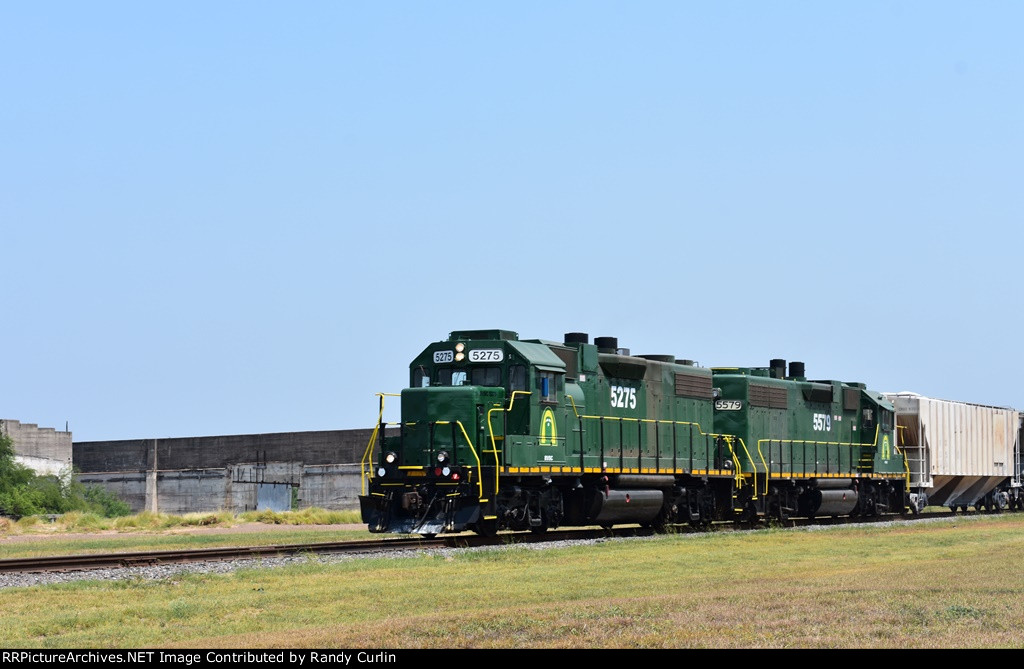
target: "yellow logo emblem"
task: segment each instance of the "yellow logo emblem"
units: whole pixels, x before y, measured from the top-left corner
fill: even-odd
[[[882,445],[882,459],[887,460],[891,458],[891,447],[889,437],[888,435],[884,435]]]
[[[540,425],[540,445],[548,445],[553,446],[557,445],[557,429],[553,412],[550,408],[546,408],[542,414]]]

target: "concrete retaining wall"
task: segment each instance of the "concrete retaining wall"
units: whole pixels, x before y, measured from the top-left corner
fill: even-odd
[[[307,464],[356,463],[361,460],[371,434],[371,429],[319,431],[198,437],[76,442],[73,446],[73,461],[77,470],[84,473],[95,472],[132,471],[153,469],[155,459],[158,469],[192,469],[224,467],[230,464],[244,462],[279,462],[298,461]]]
[[[361,484],[359,463],[363,456],[372,430],[329,431],[74,443],[74,463],[82,483],[103,485],[126,501],[135,512],[146,510],[177,514],[192,512],[226,510],[236,513],[255,509],[270,499],[273,486],[296,487],[297,508],[316,507],[334,510],[357,510]],[[259,498],[262,485],[264,499]]]
[[[359,510],[358,497],[361,483],[358,464],[306,465],[299,463],[270,463],[265,469],[257,470],[254,465],[240,465],[235,467],[180,470],[163,470],[156,473],[141,471],[78,474],[81,483],[102,485],[126,501],[134,512],[149,511],[173,514],[225,510],[237,513],[258,509],[260,500],[258,492],[261,485],[276,484],[291,488],[290,481],[296,485],[297,508],[317,507],[334,510]]]

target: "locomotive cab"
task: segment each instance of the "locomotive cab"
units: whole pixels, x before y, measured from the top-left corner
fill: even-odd
[[[487,534],[497,530],[496,497],[499,492],[499,476],[503,467],[539,459],[557,463],[565,460],[558,447],[565,443],[561,434],[564,424],[565,365],[545,344],[519,341],[516,333],[502,330],[453,331],[447,340],[430,345],[410,364],[410,387],[401,392],[401,421],[396,425],[379,424],[364,459],[364,495],[360,496],[363,519],[371,531],[432,534],[470,529]]]

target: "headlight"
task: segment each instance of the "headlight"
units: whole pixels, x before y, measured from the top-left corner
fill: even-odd
[[[393,452],[388,452],[385,456],[385,461],[389,464],[394,464],[397,459],[397,454]]]
[[[448,467],[444,467],[442,470],[442,475],[446,477],[448,477],[451,473],[451,469]]]
[[[382,467],[378,469],[378,474],[380,477],[384,477],[386,473],[386,469]]]
[[[449,453],[446,451],[439,451],[437,454],[437,463],[443,463],[448,462],[450,457]]]

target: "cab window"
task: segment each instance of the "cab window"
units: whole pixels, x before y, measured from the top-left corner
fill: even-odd
[[[446,368],[437,369],[437,379],[434,385],[447,386],[460,386],[466,384],[467,378],[467,374],[465,370]]]
[[[501,387],[501,368],[496,366],[485,366],[483,367],[475,367],[471,368],[470,376],[472,385],[497,387]]]
[[[420,387],[428,387],[430,384],[430,376],[422,366],[413,371],[412,378],[411,387],[417,388]]]
[[[509,385],[510,391],[527,391],[527,380],[526,367],[522,365],[514,365],[509,368]]]
[[[536,386],[541,401],[546,402],[557,402],[556,393],[563,389],[564,379],[564,375],[559,373],[544,371],[537,371]]]

